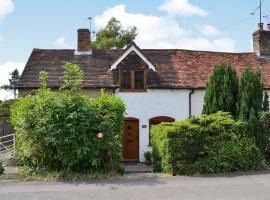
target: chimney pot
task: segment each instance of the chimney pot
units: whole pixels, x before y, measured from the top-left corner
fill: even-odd
[[[265,24],[261,23],[258,23],[258,29],[259,31],[263,31],[264,27],[263,25]]]
[[[91,43],[90,38],[90,33],[89,29],[78,29],[77,33],[78,33],[77,50],[75,51],[75,55],[88,55],[92,54],[92,50],[90,48]]]

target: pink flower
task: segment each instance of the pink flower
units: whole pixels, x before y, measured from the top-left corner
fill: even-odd
[[[104,133],[101,133],[101,132],[97,134],[97,137],[100,139],[102,139],[104,135]]]

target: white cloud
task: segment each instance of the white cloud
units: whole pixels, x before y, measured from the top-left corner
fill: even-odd
[[[210,37],[213,36],[217,36],[222,34],[218,29],[212,26],[207,24],[202,24],[204,25],[200,25],[196,27],[199,32],[204,36]]]
[[[141,48],[177,48],[179,49],[184,48],[196,50],[228,51],[235,51],[235,44],[233,40],[227,37],[219,37],[212,39],[207,36],[216,34],[216,37],[219,31],[213,27],[206,30],[202,33],[198,32],[194,33],[190,26],[186,28],[180,25],[177,18],[172,16],[161,16],[147,15],[140,13],[131,13],[127,12],[124,5],[118,5],[104,11],[102,14],[95,17],[94,20],[95,25],[99,28],[104,27],[107,23],[110,18],[114,16],[120,21],[124,28],[133,25],[138,28],[138,35],[135,41]]]
[[[13,4],[12,0],[0,0],[0,19],[13,12],[14,8],[14,4]]]
[[[66,41],[65,37],[63,36],[59,37],[59,38],[55,40],[54,45],[54,46],[62,48],[71,48],[71,47]]]
[[[10,74],[13,70],[17,68],[20,74],[21,74],[24,68],[25,64],[23,63],[22,63],[7,62],[1,65],[0,63],[0,86],[4,85],[9,83],[8,79],[10,78]],[[13,98],[13,96],[12,92],[3,90],[0,90],[0,99],[6,99]]]
[[[169,15],[186,16],[196,16],[194,15],[200,16],[204,16],[208,15],[208,12],[204,10],[197,6],[193,5],[188,2],[188,0],[166,0],[164,4],[162,4],[159,8],[159,10],[166,11]]]

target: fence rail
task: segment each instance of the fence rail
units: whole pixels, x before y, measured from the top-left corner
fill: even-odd
[[[15,153],[15,145],[16,141],[15,134],[8,134],[10,135],[1,136],[0,139],[0,156],[5,157],[10,156],[8,157],[13,157]]]

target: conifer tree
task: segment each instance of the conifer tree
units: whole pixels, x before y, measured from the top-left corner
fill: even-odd
[[[218,64],[220,65],[215,66],[215,67],[207,83],[205,96],[204,99],[203,113],[206,114],[210,114],[215,113],[219,111],[229,112],[235,117],[237,116],[237,112],[236,114],[237,109],[238,89],[238,81],[236,73],[234,69],[229,65],[222,63]]]
[[[239,114],[239,119],[245,122],[249,122],[251,117],[250,114],[255,115],[257,119],[259,114],[262,110],[263,88],[263,83],[262,83],[260,71],[258,69],[255,73],[249,68],[245,68],[240,81],[239,92],[238,108]]]
[[[267,92],[264,92],[263,108],[263,111],[269,111],[269,97]]]

